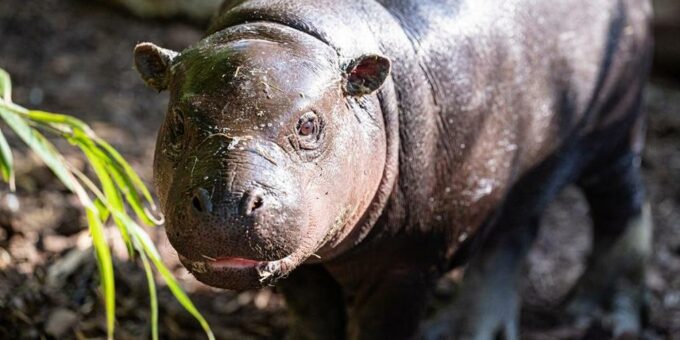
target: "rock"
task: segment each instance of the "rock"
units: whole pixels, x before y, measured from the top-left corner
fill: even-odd
[[[48,268],[46,282],[47,286],[52,288],[57,289],[63,286],[67,278],[83,265],[85,261],[93,257],[92,251],[90,249],[84,250],[78,248],[74,248]]]
[[[78,315],[74,312],[68,309],[64,308],[57,308],[51,312],[47,320],[45,328],[46,333],[57,338],[65,336],[68,331],[71,330],[78,320]]]
[[[0,249],[0,270],[3,270],[7,268],[12,264],[12,260],[11,256],[5,249],[1,248]]]

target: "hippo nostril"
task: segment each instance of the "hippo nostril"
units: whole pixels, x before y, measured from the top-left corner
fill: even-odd
[[[245,215],[249,216],[264,205],[264,200],[263,195],[259,189],[255,189],[251,191],[244,194],[243,200],[242,213]]]
[[[193,209],[199,213],[209,214],[212,213],[212,204],[208,191],[202,188],[198,188],[194,193],[192,200],[192,205]]]
[[[203,212],[203,208],[201,203],[198,197],[194,196],[192,200],[192,204],[195,209],[199,212]]]
[[[263,205],[263,201],[261,197],[257,197],[253,202],[251,210],[255,210],[259,208]]]

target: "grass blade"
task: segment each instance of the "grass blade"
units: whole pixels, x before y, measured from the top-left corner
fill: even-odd
[[[115,291],[114,274],[111,255],[108,244],[104,235],[103,225],[102,225],[96,209],[87,207],[86,211],[89,228],[95,250],[100,275],[101,285],[105,303],[107,324],[107,338],[113,340],[115,321]]]
[[[66,167],[66,162],[54,145],[50,142],[40,133],[36,130],[30,127],[20,116],[4,107],[0,106],[0,116],[10,127],[41,159],[52,171],[67,188],[78,196],[79,200],[87,207],[92,204],[85,190]]]
[[[163,263],[157,250],[146,232],[128,216],[122,212],[112,209],[112,206],[107,202],[104,194],[95,187],[91,190],[103,204],[107,206],[113,218],[126,225],[135,246],[139,253],[148,257],[166,282],[170,290],[178,301],[199,323],[210,340],[215,339],[209,325],[174,278],[172,274]],[[95,185],[88,179],[83,177],[84,175],[76,173],[84,182],[89,188]]]
[[[152,197],[149,191],[146,187],[141,179],[134,170],[114,148],[105,141],[98,138],[94,141],[103,149],[104,149],[117,166],[122,167],[123,178],[130,183],[132,187],[142,194],[150,208],[155,211],[156,207]],[[136,200],[138,203],[142,213],[141,218],[146,219],[147,224],[154,225],[162,224],[163,220],[162,216],[159,218],[155,217],[151,212],[143,208],[140,200]]]
[[[158,306],[157,295],[156,291],[155,280],[151,266],[147,257],[143,250],[144,249],[139,249],[140,257],[142,260],[143,265],[146,275],[147,280],[150,299],[151,325],[151,330],[152,340],[159,340],[158,321]]]
[[[127,213],[126,202],[141,220],[150,225],[162,223],[162,214],[159,219],[151,212],[156,210],[151,194],[139,176],[118,152],[105,141],[97,137],[87,124],[76,118],[65,115],[36,110],[30,110],[11,102],[11,81],[9,75],[0,68],[0,117],[42,160],[68,189],[76,195],[84,207],[100,274],[101,286],[106,312],[107,338],[113,339],[115,323],[115,286],[113,264],[110,249],[104,233],[104,224],[109,218],[113,219],[127,246],[131,257],[137,252],[140,254],[147,278],[150,297],[152,336],[153,340],[158,340],[158,304],[153,267],[161,274],[173,294],[183,307],[197,319],[211,340],[215,338],[208,324],[181,288],[168,269],[162,262],[159,254],[149,236]],[[69,164],[50,141],[40,131],[54,134],[64,138],[83,152],[99,181],[101,189],[87,176]],[[13,187],[13,161],[10,147],[0,131],[0,176]],[[97,198],[94,202],[90,198],[90,192]]]
[[[60,114],[37,110],[29,110],[26,114],[29,119],[40,122],[45,123],[51,123],[55,124],[68,126],[72,129],[78,129],[84,132],[89,136],[94,135],[89,126],[77,118],[66,115]]]
[[[111,178],[107,170],[108,168],[104,160],[98,157],[96,151],[91,148],[92,147],[91,143],[82,143],[81,141],[78,145],[88,159],[98,178],[102,187],[107,202],[111,205],[111,209],[118,211],[125,211],[124,204],[120,193]],[[134,254],[133,245],[126,226],[117,219],[114,219],[115,222],[127,247],[128,253],[132,258]]]
[[[208,337],[209,340],[214,340],[215,338],[207,322],[194,305],[190,299],[182,289],[170,271],[163,263],[158,253],[148,235],[137,225],[133,223],[129,227],[134,235],[138,236],[138,239],[143,249],[149,257],[156,268],[163,278],[170,290],[177,300],[199,323]]]
[[[11,191],[15,190],[14,176],[13,165],[13,158],[11,150],[9,145],[4,135],[0,131],[0,173],[4,181],[8,183]]]
[[[11,102],[11,95],[12,91],[11,80],[9,74],[4,70],[0,68],[0,96],[7,102]]]
[[[98,215],[103,224],[104,223],[109,219],[110,213],[103,202],[99,199],[97,199],[93,202],[95,206],[98,211]]]

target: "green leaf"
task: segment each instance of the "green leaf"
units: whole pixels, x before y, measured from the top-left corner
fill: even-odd
[[[109,216],[110,218],[110,213],[103,202],[98,198],[94,201],[94,204],[98,211],[98,214],[103,224],[104,223],[108,220]]]
[[[147,280],[150,299],[151,325],[151,334],[153,340],[159,340],[158,321],[158,305],[156,289],[155,280],[151,266],[148,259],[143,250],[144,249],[139,249],[140,255],[146,275]]]
[[[107,324],[107,338],[113,340],[115,321],[115,291],[114,274],[112,260],[108,244],[104,235],[103,225],[101,224],[99,216],[97,216],[97,210],[92,208],[87,208],[86,211],[89,228],[95,250],[100,275],[101,285],[104,296]]]
[[[149,236],[137,225],[131,221],[133,225],[129,225],[130,229],[135,231],[131,233],[138,237],[138,240],[146,253],[149,257],[154,265],[165,281],[168,287],[177,300],[199,323],[208,337],[209,340],[214,340],[215,338],[208,323],[196,308],[190,299],[182,289],[170,271],[163,263]]]
[[[148,235],[126,212],[126,201],[143,222],[152,225],[162,223],[162,216],[158,219],[144,205],[156,210],[151,194],[141,179],[132,168],[117,151],[105,141],[97,137],[87,124],[76,118],[65,115],[36,110],[29,110],[11,102],[11,84],[10,77],[4,70],[0,70],[0,116],[9,126],[43,161],[66,187],[76,195],[85,208],[89,227],[100,273],[102,290],[106,312],[108,338],[113,339],[115,323],[115,287],[112,257],[104,232],[104,223],[111,217],[117,225],[132,257],[136,249],[142,259],[148,282],[151,304],[152,338],[158,340],[158,303],[152,265],[157,269],[167,283],[171,291],[183,307],[197,319],[211,340],[215,338],[208,324],[181,288],[168,269],[162,262],[159,254]],[[99,180],[101,189],[87,176],[78,169],[71,167],[51,142],[44,137],[40,130],[60,136],[79,148],[85,155]],[[13,167],[11,149],[0,131],[0,175],[13,186]],[[97,197],[94,203],[90,198],[88,190]]]
[[[102,186],[106,201],[111,205],[111,209],[124,213],[125,209],[120,193],[108,173],[105,159],[101,159],[97,154],[97,151],[93,143],[82,142],[78,144],[78,145],[86,156],[94,170]],[[127,249],[130,256],[133,257],[134,253],[133,249],[133,245],[126,226],[117,219],[114,218],[114,221],[118,227]]]
[[[11,94],[12,90],[11,81],[9,74],[4,70],[0,67],[0,94],[1,98],[8,102],[11,102]]]
[[[15,189],[14,181],[13,160],[11,149],[4,135],[0,131],[0,173],[4,181],[8,183],[10,187],[10,190],[14,191]]]
[[[109,162],[109,167],[112,176],[116,183],[123,191],[127,202],[140,219],[147,225],[153,225],[157,224],[161,221],[152,218],[147,212],[143,205],[144,205],[131,179],[124,171],[121,165],[113,162]]]
[[[95,141],[97,145],[103,148],[118,167],[122,168],[123,178],[126,183],[130,183],[132,187],[136,189],[134,194],[131,197],[135,203],[129,202],[141,218],[149,225],[155,225],[162,224],[163,220],[162,216],[159,218],[155,217],[152,213],[143,207],[141,202],[136,194],[136,190],[141,193],[152,210],[156,210],[156,206],[150,193],[141,179],[134,170],[114,148],[102,139],[96,138]]]
[[[142,254],[148,256],[165,281],[171,291],[180,304],[197,320],[204,330],[210,340],[215,339],[210,326],[193,304],[190,299],[184,292],[172,275],[168,268],[164,265],[156,248],[146,232],[126,214],[113,208],[107,201],[103,193],[97,190],[94,190],[95,195],[106,205],[114,218],[125,224],[130,234],[136,249]],[[88,185],[93,185],[90,180]]]
[[[69,190],[76,194],[85,207],[89,207],[92,204],[86,192],[82,186],[73,176],[67,167],[66,162],[54,145],[50,142],[39,132],[31,127],[17,114],[0,105],[0,116],[14,131],[41,159],[52,171]]]
[[[78,129],[84,132],[89,135],[93,135],[93,133],[87,124],[76,118],[71,116],[60,114],[52,113],[44,111],[36,110],[29,110],[26,114],[28,118],[32,120],[37,121],[44,123],[50,123],[68,126],[73,129]]]

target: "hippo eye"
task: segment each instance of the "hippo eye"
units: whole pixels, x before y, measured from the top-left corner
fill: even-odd
[[[309,112],[302,116],[298,124],[297,131],[299,135],[305,137],[309,136],[316,135],[319,129],[319,124],[318,119],[315,113]]]
[[[313,121],[307,121],[303,123],[302,123],[298,131],[298,133],[302,136],[308,136],[314,134],[316,127]]]
[[[296,126],[297,134],[296,143],[301,150],[315,150],[322,144],[324,121],[314,112],[310,111],[301,116]]]

